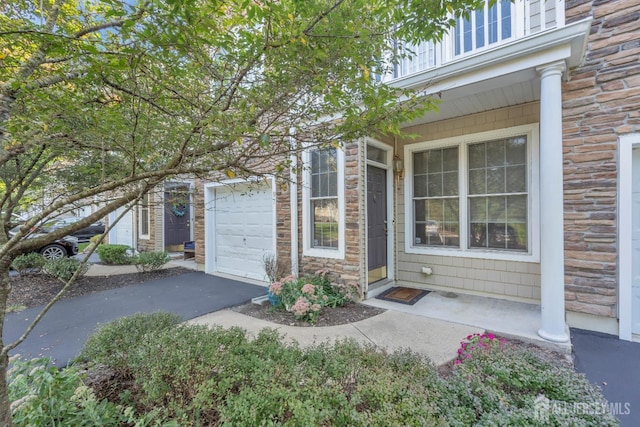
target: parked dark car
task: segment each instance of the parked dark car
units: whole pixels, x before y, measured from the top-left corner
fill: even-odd
[[[43,247],[37,252],[41,253],[46,259],[57,259],[62,258],[66,256],[70,257],[76,255],[78,252],[78,242],[77,238],[70,236],[66,236],[53,242]]]
[[[105,227],[104,222],[98,221],[84,228],[69,234],[72,236],[76,237],[80,243],[84,242],[88,242],[93,236],[105,233]],[[71,218],[61,219],[51,226],[52,229],[60,228],[76,222],[82,219],[78,217]]]
[[[49,243],[36,250],[48,260],[74,256],[78,253],[78,239],[73,236],[65,236],[56,240]],[[29,234],[27,238],[34,238],[43,236],[50,232],[50,228],[41,227]],[[10,236],[17,232],[17,227],[9,232]]]

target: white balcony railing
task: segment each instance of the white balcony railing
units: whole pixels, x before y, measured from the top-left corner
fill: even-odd
[[[560,0],[517,0],[513,3],[508,0],[498,0],[492,5],[486,0],[485,7],[470,14],[469,19],[458,19],[457,26],[447,34],[440,43],[424,42],[416,46],[398,43],[398,50],[404,53],[398,61],[392,75],[385,76],[384,80],[388,81],[433,68],[441,66],[457,59],[491,49],[503,44],[543,31],[564,26],[564,2]]]

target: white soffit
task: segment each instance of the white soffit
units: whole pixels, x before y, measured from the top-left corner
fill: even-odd
[[[430,113],[406,126],[437,121],[535,101],[540,99],[540,89],[539,78],[536,68],[542,65],[564,60],[570,69],[579,65],[583,59],[592,19],[590,18],[564,27],[543,32],[470,57],[463,58],[440,67],[404,77],[392,82],[394,86],[424,90],[428,95],[441,100],[437,111]]]

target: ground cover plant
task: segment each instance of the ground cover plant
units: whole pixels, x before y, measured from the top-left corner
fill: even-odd
[[[347,340],[305,348],[283,342],[277,331],[266,329],[251,341],[241,328],[226,329],[175,323],[175,318],[163,314],[145,315],[107,325],[94,335],[84,353],[84,367],[89,374],[85,380],[90,389],[79,388],[75,395],[89,396],[90,408],[108,408],[107,415],[126,425],[169,425],[192,426],[210,425],[373,426],[466,426],[471,425],[492,426],[515,425],[540,426],[614,426],[616,420],[606,411],[579,411],[574,408],[605,408],[606,404],[598,390],[568,366],[551,364],[532,353],[491,335],[471,336],[464,340],[458,360],[446,375],[442,374],[427,360],[409,350],[388,353]],[[24,395],[24,381],[11,381],[12,396]],[[60,391],[50,390],[49,398],[55,400],[68,395],[70,386],[63,386]],[[66,415],[62,414],[58,425],[69,425]],[[113,336],[131,336],[129,340],[113,340]],[[50,425],[21,423],[14,414],[16,425]],[[41,397],[35,396],[30,404],[35,406]],[[128,357],[119,357],[125,350]]]

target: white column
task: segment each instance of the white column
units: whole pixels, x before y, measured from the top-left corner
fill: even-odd
[[[564,238],[563,215],[563,178],[561,78],[565,68],[564,61],[541,67],[537,70],[541,76],[540,119],[540,210],[541,232],[541,310],[542,326],[538,333],[544,339],[555,342],[565,342],[570,339],[566,331],[564,292]]]

